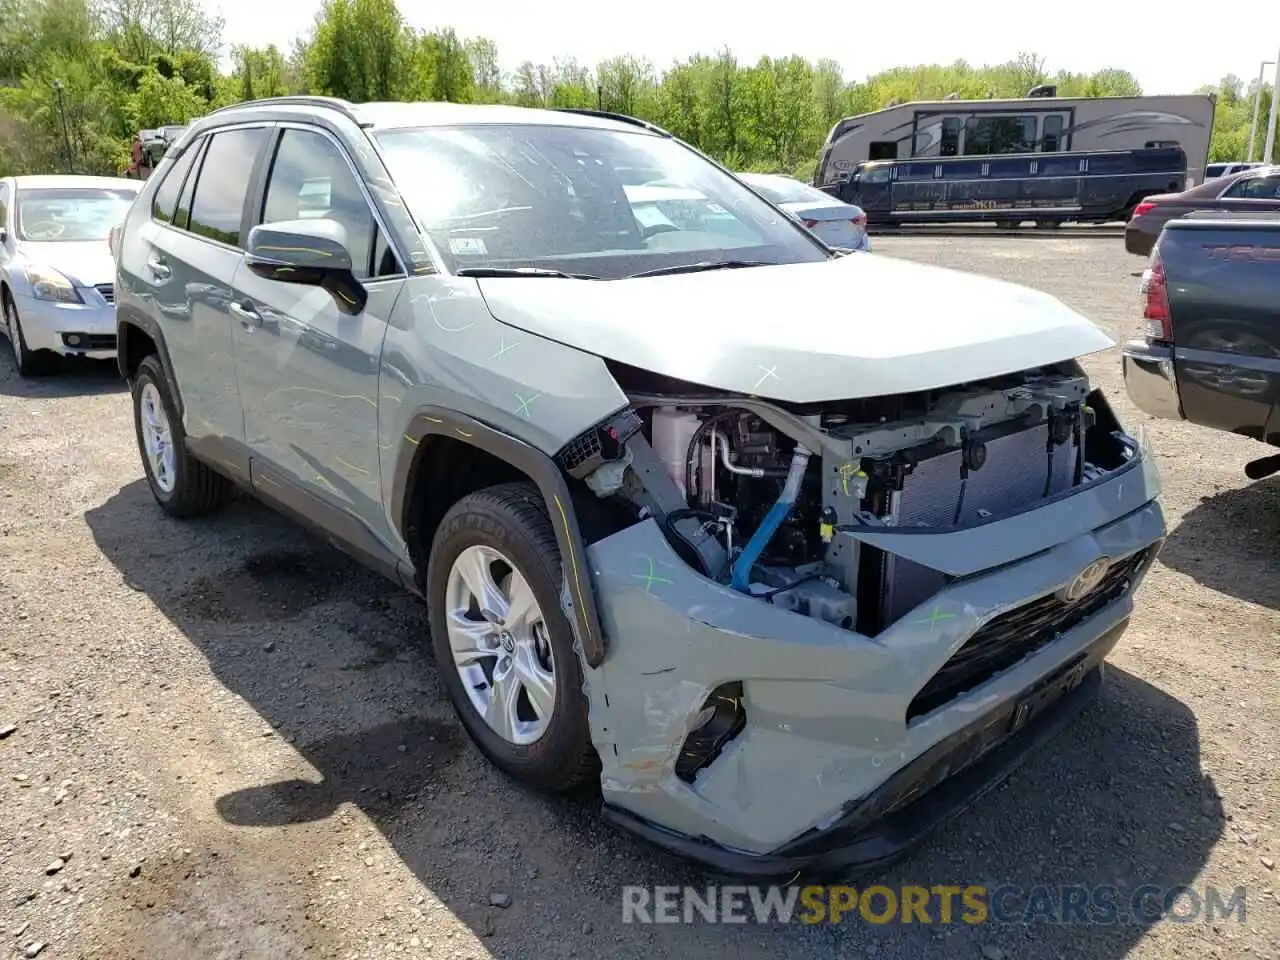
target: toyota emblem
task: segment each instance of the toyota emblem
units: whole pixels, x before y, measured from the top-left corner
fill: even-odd
[[[1107,557],[1100,557],[1081,570],[1063,590],[1062,597],[1066,602],[1075,602],[1093,591],[1103,580],[1111,565],[1111,560]]]

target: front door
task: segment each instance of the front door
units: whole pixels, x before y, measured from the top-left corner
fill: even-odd
[[[291,126],[280,129],[258,223],[272,223],[316,217],[328,217],[344,226],[355,275],[369,289],[367,308],[356,316],[340,311],[332,294],[320,288],[265,279],[244,268],[237,276],[233,311],[236,364],[255,489],[312,517],[356,546],[375,553],[391,539],[382,505],[378,439],[379,364],[389,315],[405,278],[379,232],[369,202],[339,144],[317,129]]]

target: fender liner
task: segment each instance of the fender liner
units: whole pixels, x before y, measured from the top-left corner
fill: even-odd
[[[518,468],[536,483],[545,501],[563,561],[563,572],[569,587],[571,621],[588,665],[594,668],[602,664],[605,654],[605,644],[588,568],[585,546],[565,478],[550,456],[522,441],[464,414],[438,407],[427,406],[419,409],[405,429],[394,477],[391,502],[398,531],[404,538],[410,493],[408,486],[418,447],[424,437],[446,436],[476,447]]]
[[[159,323],[145,314],[131,313],[117,318],[117,367],[122,378],[128,381],[129,377],[128,373],[130,358],[125,348],[126,341],[125,328],[130,326],[139,329],[149,337],[156,346],[159,359],[170,386],[179,417],[184,417],[185,411],[180,385],[176,376]]]

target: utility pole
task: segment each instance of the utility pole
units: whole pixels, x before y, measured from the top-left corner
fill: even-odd
[[[1280,54],[1278,54],[1276,65],[1276,75],[1272,90],[1271,108],[1265,147],[1263,157],[1263,162],[1269,164],[1273,162],[1273,152],[1276,135],[1278,108],[1280,108]]]
[[[68,173],[75,174],[73,154],[66,117],[63,99],[63,85],[60,79],[54,78],[52,85],[55,93],[62,129],[67,157]]]
[[[1263,61],[1260,66],[1254,100],[1253,116],[1246,160],[1251,163],[1254,158],[1254,152],[1256,143],[1260,104],[1262,90],[1266,84],[1265,77],[1266,68],[1271,65],[1272,61]]]

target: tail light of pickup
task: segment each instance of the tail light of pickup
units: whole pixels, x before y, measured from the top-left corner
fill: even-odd
[[[1173,341],[1173,335],[1165,270],[1157,248],[1153,251],[1150,264],[1143,274],[1140,290],[1144,305],[1143,320],[1143,329],[1146,336],[1152,340]]]

